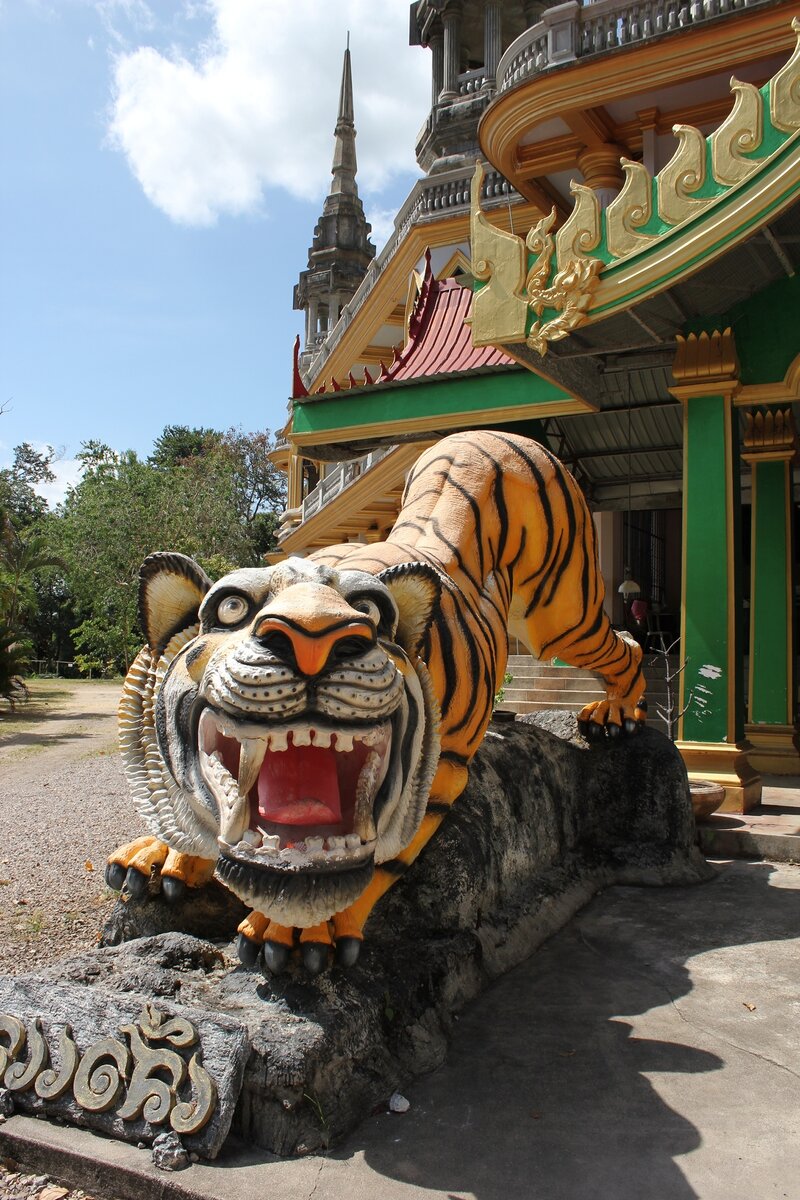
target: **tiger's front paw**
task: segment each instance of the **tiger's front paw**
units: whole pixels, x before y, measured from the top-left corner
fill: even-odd
[[[105,881],[113,891],[125,890],[135,900],[143,899],[149,892],[150,882],[156,875],[160,876],[162,894],[167,901],[174,902],[182,897],[187,887],[194,888],[204,886],[213,874],[215,864],[213,860],[186,855],[170,849],[166,844],[151,836],[143,836],[130,843],[120,846],[109,857],[105,872]]]
[[[336,914],[330,921],[305,929],[292,929],[271,921],[265,914],[253,911],[238,927],[237,951],[243,966],[254,967],[262,961],[264,973],[279,974],[286,970],[293,955],[298,955],[306,972],[313,977],[320,974],[333,960],[337,966],[345,968],[353,966],[358,958],[363,937],[360,927],[344,913]]]
[[[604,736],[615,738],[624,733],[628,735],[637,733],[644,727],[647,716],[647,703],[643,696],[635,705],[609,699],[593,702],[587,705],[579,712],[577,719],[579,730],[585,736],[595,740]]]

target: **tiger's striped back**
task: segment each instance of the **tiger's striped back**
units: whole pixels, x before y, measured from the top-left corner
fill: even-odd
[[[610,709],[632,717],[643,688],[640,647],[616,634],[603,610],[604,588],[598,565],[593,520],[572,476],[545,447],[517,435],[482,431],[450,435],[422,455],[410,473],[396,524],[383,544],[335,546],[315,553],[313,559],[377,573],[389,566],[418,561],[434,566],[443,580],[442,604],[422,647],[442,710],[442,756],[467,765],[481,744],[506,667],[509,631],[525,643],[537,658],[553,657],[597,672],[605,682]]]

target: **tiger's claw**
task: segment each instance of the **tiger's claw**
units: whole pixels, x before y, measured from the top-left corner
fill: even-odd
[[[109,857],[105,872],[106,883],[113,890],[121,892],[124,888],[132,899],[141,901],[148,893],[150,881],[154,874],[160,874],[162,895],[169,902],[176,902],[184,896],[187,887],[201,887],[210,879],[214,869],[213,860],[189,856],[170,849],[165,843],[152,836],[143,836],[130,843],[120,846]]]
[[[262,948],[262,943],[251,940],[245,934],[240,932],[238,936],[236,945],[237,955],[242,965],[248,968],[255,967],[261,954]]]
[[[268,941],[264,943],[263,949],[264,965],[269,973],[274,974],[280,974],[284,972],[288,965],[290,953],[290,948],[280,943]]]
[[[131,866],[126,873],[124,883],[124,889],[133,900],[141,900],[148,894],[150,882],[150,876],[145,874],[137,868]]]
[[[323,922],[313,927],[295,930],[270,921],[263,913],[253,911],[238,926],[237,954],[242,964],[249,968],[255,968],[263,954],[262,970],[270,974],[280,974],[286,970],[294,952],[298,951],[300,961],[306,972],[313,977],[321,973],[329,964],[332,950],[335,964],[345,969],[354,965],[359,956],[362,938],[360,926],[344,912],[335,915],[330,922]]]
[[[304,969],[313,977],[321,973],[327,964],[330,946],[328,944],[312,942],[306,942],[302,944],[301,952]]]
[[[362,943],[362,939],[355,937],[343,937],[336,940],[335,959],[336,965],[342,968],[347,969],[354,966],[359,956]]]
[[[167,876],[162,873],[162,894],[165,900],[171,903],[174,903],[182,899],[185,894],[187,885],[182,879],[172,876]]]
[[[127,873],[126,868],[118,863],[112,862],[108,862],[105,869],[105,881],[107,886],[112,890],[117,892],[121,891],[124,885]]]
[[[642,697],[636,704],[631,715],[630,707],[616,700],[595,701],[584,707],[577,716],[578,729],[583,736],[595,741],[605,735],[610,739],[616,739],[622,734],[631,735],[640,731],[645,725],[647,713],[647,702]]]

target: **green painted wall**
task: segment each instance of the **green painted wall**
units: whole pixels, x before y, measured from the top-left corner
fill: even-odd
[[[755,495],[753,518],[753,538],[751,596],[752,618],[751,666],[752,673],[750,722],[755,723],[790,724],[792,720],[791,685],[787,639],[790,632],[791,615],[788,608],[788,575],[792,565],[787,560],[787,544],[791,546],[787,524],[789,513],[787,502],[788,470],[785,462],[777,461],[753,464]]]
[[[334,394],[319,400],[294,402],[293,433],[320,433],[371,424],[384,428],[389,424],[440,415],[446,417],[495,408],[528,404],[533,408],[542,404],[571,399],[560,387],[522,368],[504,372],[395,387],[383,385],[364,391],[360,389]]]
[[[685,700],[693,696],[683,719],[682,739],[701,742],[726,742],[731,725],[729,717],[730,668],[735,661],[730,644],[729,609],[735,598],[728,595],[728,553],[738,553],[734,530],[727,525],[726,434],[732,419],[729,401],[720,396],[692,397],[686,404],[685,424],[686,488],[684,499],[686,517],[685,576],[684,583],[685,635],[681,653],[688,661],[685,672]],[[733,680],[734,695],[741,699],[741,683]],[[734,455],[734,471],[738,470],[738,453]],[[735,723],[738,729],[744,725],[741,719]]]
[[[684,333],[720,330],[730,327],[733,331],[741,367],[741,381],[743,385],[780,382],[800,350],[800,274],[777,281],[768,287],[756,292],[744,302],[723,313],[687,324]]]

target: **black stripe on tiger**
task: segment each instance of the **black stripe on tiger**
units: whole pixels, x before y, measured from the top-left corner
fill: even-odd
[[[376,872],[384,872],[397,878],[407,872],[411,864],[396,858],[387,861],[376,866]]]

